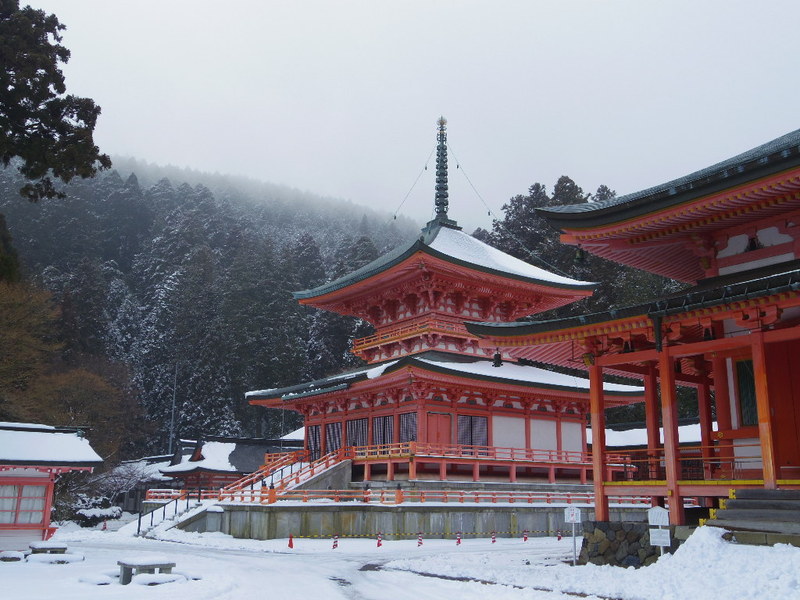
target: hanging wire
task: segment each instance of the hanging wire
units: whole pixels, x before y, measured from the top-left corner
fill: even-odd
[[[401,202],[396,209],[392,215],[392,220],[396,220],[398,214],[404,204],[407,200],[420,179],[422,175],[428,168],[428,164],[432,156],[436,149],[436,146],[434,146],[425,162],[424,166],[419,173],[408,191]]]
[[[460,162],[457,157],[450,144],[448,142],[448,149],[456,163],[457,170],[461,172],[476,195],[487,210],[488,214],[493,218],[495,223],[505,231],[535,263],[542,263],[547,267],[556,273],[566,277],[572,277],[556,266],[549,263],[541,257],[535,254],[511,231],[506,227],[501,219],[493,212],[484,199],[475,187],[464,169],[461,167]]]

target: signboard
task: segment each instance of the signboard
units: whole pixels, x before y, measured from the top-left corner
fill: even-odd
[[[651,546],[656,546],[667,547],[671,546],[670,533],[669,529],[654,529],[649,529],[650,537],[650,542]]]
[[[565,523],[573,523],[573,524],[581,522],[581,513],[580,508],[572,506],[565,508],[564,513],[564,517]]]
[[[669,526],[669,511],[662,507],[657,506],[650,508],[647,512],[648,520],[648,524],[652,526]]]

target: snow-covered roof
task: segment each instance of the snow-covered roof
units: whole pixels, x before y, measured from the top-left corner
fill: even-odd
[[[281,437],[280,439],[285,440],[304,440],[305,436],[305,427],[303,426]]]
[[[492,247],[460,230],[433,222],[428,225],[414,242],[397,248],[362,267],[340,278],[309,290],[295,292],[294,297],[299,300],[319,297],[367,279],[401,263],[419,251],[446,261],[491,274],[545,286],[578,290],[592,290],[596,283],[577,280],[555,274],[522,261]]]
[[[271,452],[286,451],[297,447],[297,443],[291,443],[287,437],[285,444],[275,439],[247,438],[217,438],[207,440],[200,443],[191,454],[182,456],[180,463],[168,466],[164,466],[159,469],[161,473],[171,476],[198,471],[206,471],[236,473],[249,473],[262,466],[265,453]]]
[[[589,390],[589,380],[583,377],[505,361],[498,367],[492,366],[492,361],[488,359],[435,351],[428,351],[418,354],[408,356],[381,364],[360,369],[346,374],[283,388],[248,392],[245,397],[265,399],[280,398],[287,401],[323,394],[345,389],[358,382],[368,379],[375,379],[406,366],[416,366],[428,370],[447,373],[473,379],[480,379],[543,388],[585,392]],[[607,394],[634,397],[643,395],[643,387],[609,383],[604,383],[604,389]]]
[[[516,275],[543,282],[567,286],[594,286],[595,283],[577,280],[555,274],[530,264],[503,252],[459,230],[442,226],[428,246],[432,249],[456,260],[501,273]]]
[[[476,375],[508,380],[512,382],[535,384],[547,387],[556,387],[589,390],[589,380],[585,378],[512,362],[504,362],[498,367],[494,367],[492,361],[479,359],[469,362],[454,362],[441,359],[437,357],[417,359],[421,362],[468,375]],[[642,387],[610,383],[604,383],[604,390],[608,392],[617,393],[640,394],[644,391]]]
[[[191,461],[189,457],[184,457],[183,461],[175,465],[164,467],[160,469],[162,473],[168,474],[185,473],[200,470],[235,472],[239,471],[229,461],[231,453],[236,449],[236,444],[231,442],[205,442],[202,447],[202,459],[197,461]]]
[[[87,440],[79,436],[76,430],[60,429],[42,424],[17,423],[1,422],[0,427],[0,464],[68,466],[89,466],[101,463],[102,459],[91,447]]]

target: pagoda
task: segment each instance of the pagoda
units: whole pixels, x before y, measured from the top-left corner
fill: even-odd
[[[467,331],[464,321],[508,323],[521,317],[559,307],[590,295],[595,284],[554,274],[510,256],[464,233],[449,215],[446,120],[438,120],[434,217],[411,244],[403,245],[350,274],[293,296],[302,304],[362,319],[373,325],[375,334],[355,340],[351,351],[368,364],[353,371],[284,388],[248,392],[247,399],[254,405],[298,411],[305,419],[305,446],[311,459],[349,447],[355,479],[480,479],[484,477],[555,481],[557,476],[585,481],[591,468],[585,436],[589,380],[507,359],[501,352],[479,345],[479,336]],[[607,383],[603,392],[609,406],[642,400],[641,388]]]

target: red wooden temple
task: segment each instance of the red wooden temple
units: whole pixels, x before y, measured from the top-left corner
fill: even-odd
[[[294,294],[302,304],[364,319],[374,326],[375,334],[355,341],[351,350],[369,364],[354,371],[285,388],[248,392],[251,404],[297,411],[305,417],[306,448],[313,460],[346,447],[357,449],[346,454],[353,460],[355,478],[392,480],[399,479],[478,480],[482,478],[555,481],[562,478],[585,482],[593,466],[587,452],[585,431],[590,385],[585,378],[511,361],[493,348],[481,347],[477,336],[467,331],[464,321],[507,322],[569,303],[591,294],[594,285],[545,271],[501,252],[469,236],[448,215],[447,154],[445,121],[441,118],[437,135],[436,216],[413,243],[400,247],[356,271],[314,289]],[[608,406],[642,400],[642,388],[608,383],[599,393]]]
[[[678,294],[640,305],[574,318],[499,327],[493,323],[469,323],[467,330],[482,337],[483,348],[500,347],[513,357],[583,368],[589,372],[594,473],[605,473],[604,409],[610,405],[600,388],[604,372],[640,377],[644,383],[648,437],[647,458],[638,463],[633,480],[620,481],[598,476],[594,481],[598,520],[608,520],[608,498],[634,493],[652,496],[657,502],[669,504],[672,523],[684,523],[684,499],[697,497],[708,506],[733,487],[800,487],[800,197],[800,129],[713,166],[647,190],[601,202],[539,210],[562,234],[562,241],[605,258],[680,280],[692,285]],[[679,446],[676,394],[678,385],[697,389],[702,439],[700,446],[690,450]],[[659,419],[664,426],[663,445],[659,439]]]

